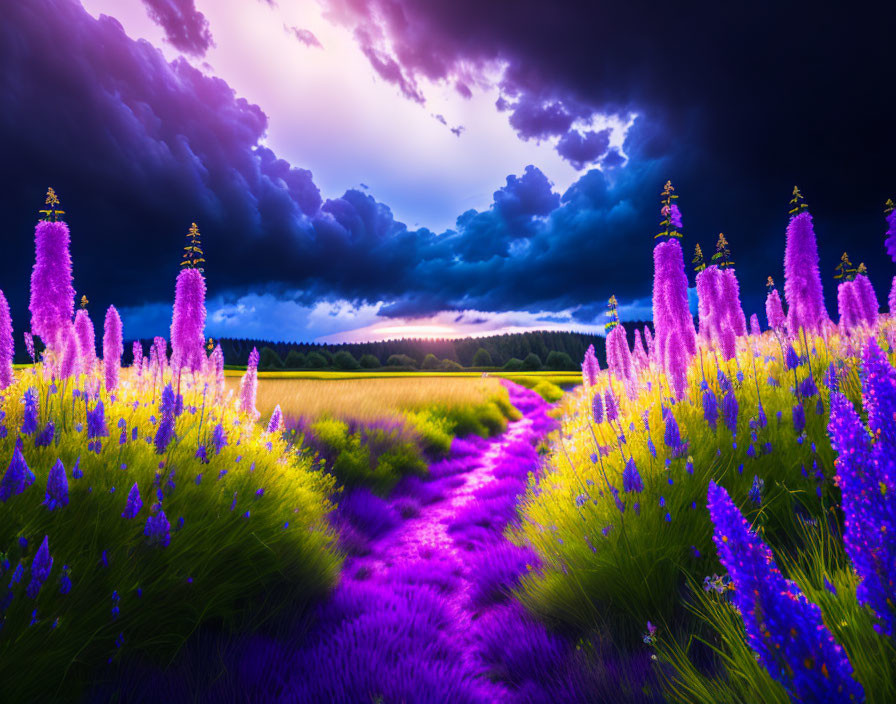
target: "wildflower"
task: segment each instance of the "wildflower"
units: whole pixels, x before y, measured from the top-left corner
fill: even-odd
[[[664,518],[665,521],[667,522],[671,522],[672,518],[670,513],[668,512],[666,512]]]
[[[712,390],[707,388],[703,393],[703,400],[704,419],[712,430],[715,431],[718,417],[718,405],[716,395]]]
[[[202,478],[202,473],[198,473],[194,481],[197,486],[201,484]]]
[[[256,408],[257,378],[257,368],[259,360],[258,350],[254,347],[249,356],[247,369],[245,374],[242,378],[240,386],[240,410],[254,418],[258,418],[258,412]]]
[[[232,512],[235,508],[237,500],[237,492],[234,492],[230,509]]]
[[[23,422],[21,428],[21,434],[31,435],[36,432],[38,427],[37,393],[35,387],[29,387],[25,392],[23,397],[24,407]]]
[[[58,508],[67,506],[69,501],[67,476],[63,464],[59,458],[49,472],[45,498],[43,505],[52,511]]]
[[[60,576],[59,585],[59,591],[60,595],[67,595],[71,591],[72,583],[68,572],[70,568],[68,565],[64,565]]]
[[[665,425],[664,442],[671,449],[676,450],[681,447],[682,443],[678,425],[673,413],[670,411],[665,416]]]
[[[75,292],[72,283],[72,272],[69,248],[70,235],[67,225],[61,221],[42,220],[35,229],[35,247],[36,259],[31,278],[31,294],[29,306],[32,332],[40,337],[48,347],[57,349],[62,334],[70,327],[74,309]]]
[[[149,544],[163,548],[167,547],[170,542],[170,525],[163,510],[159,509],[157,513],[148,517],[145,527],[144,532]]]
[[[749,499],[757,505],[761,505],[762,501],[762,491],[764,487],[764,481],[755,475],[749,493]]]
[[[80,309],[75,313],[74,324],[74,335],[77,340],[77,348],[79,356],[80,366],[80,371],[88,376],[92,375],[96,364],[96,350],[94,326],[86,309]]]
[[[228,441],[227,436],[222,424],[218,423],[213,431],[212,444],[214,445],[216,454],[220,453],[221,449],[229,444]]]
[[[111,614],[112,620],[116,620],[119,616],[119,604],[120,598],[117,591],[113,591],[112,598],[112,603]]]
[[[2,291],[0,291],[0,390],[4,389],[10,386],[14,382],[13,365],[14,350],[13,335],[13,331],[9,307],[7,300]]]
[[[11,496],[23,493],[26,487],[26,475],[30,471],[22,454],[18,446],[14,448],[12,459],[0,482],[0,502],[6,502]]]
[[[83,472],[80,467],[80,455],[76,460],[75,464],[72,471],[72,475],[73,479],[79,479],[83,477]]]
[[[736,396],[733,391],[729,391],[722,399],[722,413],[725,424],[732,433],[736,433],[739,408],[738,402]]]
[[[102,566],[102,567],[107,568],[109,563],[108,562],[108,557],[107,550],[103,550],[101,554],[101,558],[100,562]]]
[[[606,419],[608,422],[612,422],[618,418],[618,407],[616,399],[613,393],[612,389],[608,389],[605,394],[605,405]]]
[[[206,317],[205,299],[206,285],[201,269],[188,267],[181,270],[177,277],[171,334],[172,360],[177,360],[178,365],[194,372],[199,371],[206,360],[204,348],[204,328]]]
[[[819,260],[816,239],[812,224],[812,219],[808,211],[797,213],[787,226],[787,240],[785,254],[785,296],[788,306],[788,328],[793,334],[803,328],[808,332],[816,332],[828,318],[824,305],[822,286],[818,266]]]
[[[575,502],[577,508],[581,508],[587,502],[589,498],[587,494],[581,494],[576,497]],[[234,499],[234,506],[235,504],[235,497]]]
[[[785,365],[788,370],[793,370],[802,365],[803,361],[799,355],[796,352],[792,344],[788,346],[785,357]]]
[[[175,529],[179,531],[184,528],[185,520],[183,516],[182,515],[178,520],[177,529]]]
[[[599,425],[603,422],[604,417],[603,400],[602,396],[599,392],[595,392],[592,398],[592,417],[595,423]]]
[[[275,408],[270,419],[267,430],[270,433],[282,432],[284,426],[283,419],[283,415],[279,405],[279,403]]]
[[[109,432],[106,425],[103,402],[99,400],[93,410],[87,412],[87,436],[89,439],[94,438],[109,437]]]
[[[649,621],[647,623],[647,629],[646,633],[643,638],[643,642],[648,645],[655,645],[657,641],[656,638],[656,626]]]
[[[818,393],[817,388],[812,377],[808,377],[799,384],[799,392],[801,397],[806,398],[810,398]]]
[[[751,458],[755,458],[756,454],[755,446],[751,443],[748,447],[746,454],[747,456]]]
[[[593,345],[590,345],[586,351],[582,365],[583,379],[589,388],[594,386],[597,380],[597,376],[600,368]]]
[[[792,414],[794,429],[797,435],[801,434],[805,428],[806,422],[805,411],[802,404],[798,403],[793,407]]]
[[[121,516],[126,519],[132,519],[136,517],[142,508],[143,504],[139,491],[138,484],[135,482],[129,492],[125,509]]]
[[[689,475],[693,475],[694,471],[693,457],[689,456],[686,463],[686,470]]]
[[[657,458],[657,451],[655,445],[652,440],[652,438],[648,437],[647,446],[653,458]]]
[[[644,487],[642,479],[639,473],[633,458],[629,457],[623,472],[623,491],[639,493],[643,491]]]
[[[836,461],[836,481],[841,490],[846,529],[844,537],[846,552],[861,580],[857,588],[859,602],[870,606],[879,620],[879,629],[891,638],[896,631],[896,594],[893,586],[896,582],[896,545],[892,538],[896,525],[896,469],[893,462],[896,450],[896,373],[872,337],[864,350],[862,374],[863,395],[873,442],[851,403],[838,392],[831,393],[831,415],[828,429],[833,446],[839,455]]]
[[[163,391],[159,409],[160,409],[161,419],[154,440],[155,449],[157,454],[164,454],[168,447],[174,436],[174,409],[175,401],[174,392],[170,384],[167,384]]]
[[[31,581],[26,591],[28,598],[36,599],[39,592],[49,575],[52,568],[53,559],[50,555],[48,545],[48,536],[45,536],[41,545],[34,557],[31,568]]]
[[[759,663],[780,683],[795,701],[858,701],[864,699],[861,685],[853,679],[851,665],[822,620],[818,606],[808,601],[795,584],[786,580],[778,569],[770,550],[750,529],[748,524],[723,488],[710,481],[708,495],[708,506],[714,529],[713,539],[721,562],[728,570],[735,587],[732,598],[744,621],[749,645],[758,656]]]

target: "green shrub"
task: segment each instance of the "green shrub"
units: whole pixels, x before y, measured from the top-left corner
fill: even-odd
[[[576,370],[577,367],[571,358],[567,353],[555,350],[553,350],[548,355],[545,363],[545,367],[552,370]]]
[[[306,363],[309,368],[323,368],[329,365],[325,356],[320,353],[321,352],[310,352],[306,357]]]
[[[359,363],[361,368],[369,369],[373,369],[378,368],[381,366],[378,358],[371,354],[365,354],[360,357]]]
[[[345,350],[340,350],[333,356],[333,364],[338,370],[351,371],[359,368],[359,364],[358,362],[351,353]]]
[[[260,350],[259,365],[259,370],[270,370],[281,369],[284,367],[284,363],[276,351],[269,347],[265,346]]]
[[[428,369],[430,370],[439,368],[439,360],[433,353],[428,353],[424,358],[420,368],[424,369]]]
[[[563,397],[564,393],[563,389],[548,380],[537,377],[515,377],[513,381],[541,395],[544,400],[550,403],[555,403]]]
[[[483,348],[479,347],[473,357],[472,362],[472,367],[489,367],[493,366],[492,358],[489,352]]]
[[[417,367],[417,362],[412,358],[403,354],[393,354],[388,357],[386,364],[387,366],[410,367]]]
[[[439,368],[444,371],[461,371],[465,368],[456,361],[449,359],[443,359],[440,363]]]
[[[542,367],[542,362],[539,356],[534,353],[529,353],[522,362],[522,369],[529,371],[539,371]]]
[[[524,366],[523,361],[517,358],[513,357],[508,360],[505,364],[503,368],[506,372],[507,371],[515,372],[524,370]]]
[[[304,355],[295,348],[291,348],[288,353],[284,361],[284,367],[288,369],[301,369],[307,367],[307,361]]]

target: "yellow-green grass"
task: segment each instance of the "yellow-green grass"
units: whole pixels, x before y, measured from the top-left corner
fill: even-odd
[[[424,375],[413,373],[384,373],[383,377],[336,372],[269,372],[259,374],[257,398],[257,407],[263,418],[269,416],[278,403],[286,416],[312,418],[333,417],[345,420],[368,421],[386,418],[395,418],[431,407],[454,409],[486,402],[492,397],[505,395],[499,379],[491,376],[483,378],[479,375]],[[237,394],[241,375],[229,373],[226,385]]]
[[[319,370],[303,370],[301,371],[263,371],[258,374],[260,379],[312,379],[345,381],[356,379],[401,378],[417,379],[426,378],[482,378],[482,372],[476,371],[445,372],[441,371],[341,371]],[[541,371],[513,372],[495,371],[487,373],[487,378],[501,378],[513,381],[529,377],[548,380],[555,384],[563,386],[581,383],[581,373],[566,371]],[[229,377],[241,377],[244,373],[243,368],[227,368],[224,373]]]

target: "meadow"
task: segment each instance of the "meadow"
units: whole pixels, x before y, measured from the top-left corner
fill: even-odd
[[[105,312],[100,356],[86,300],[75,313],[68,230],[51,206],[37,226],[30,329],[24,335],[32,365],[12,366],[13,328],[5,298],[0,295],[0,450],[6,467],[0,482],[0,672],[4,701],[151,700],[192,701],[199,694],[240,701],[603,702],[892,702],[896,695],[896,319],[885,315],[862,267],[838,267],[838,324],[825,309],[812,220],[796,189],[786,236],[784,299],[769,279],[764,325],[744,313],[727,242],[721,235],[710,265],[695,251],[698,324],[690,314],[677,197],[667,183],[654,256],[654,326],[629,338],[611,297],[604,367],[589,348],[580,373],[259,372],[257,350],[244,370],[226,370],[221,347],[206,348],[202,253],[193,230],[175,290],[171,338],[133,347],[133,364],[122,368],[123,322],[113,306]],[[896,260],[896,214],[889,213],[889,244]],[[896,308],[896,278],[888,306]]]

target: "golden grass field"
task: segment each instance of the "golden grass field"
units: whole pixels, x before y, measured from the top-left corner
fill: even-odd
[[[500,379],[493,376],[483,378],[479,375],[462,376],[457,374],[434,376],[406,373],[387,376],[361,376],[349,374],[319,378],[304,378],[297,373],[260,373],[256,405],[263,418],[269,417],[277,403],[286,416],[316,418],[327,416],[348,420],[374,420],[380,418],[401,416],[403,411],[412,411],[434,406],[457,407],[483,403],[493,396],[501,393]],[[241,374],[228,372],[227,387],[238,393]],[[320,376],[320,372],[310,373]]]

